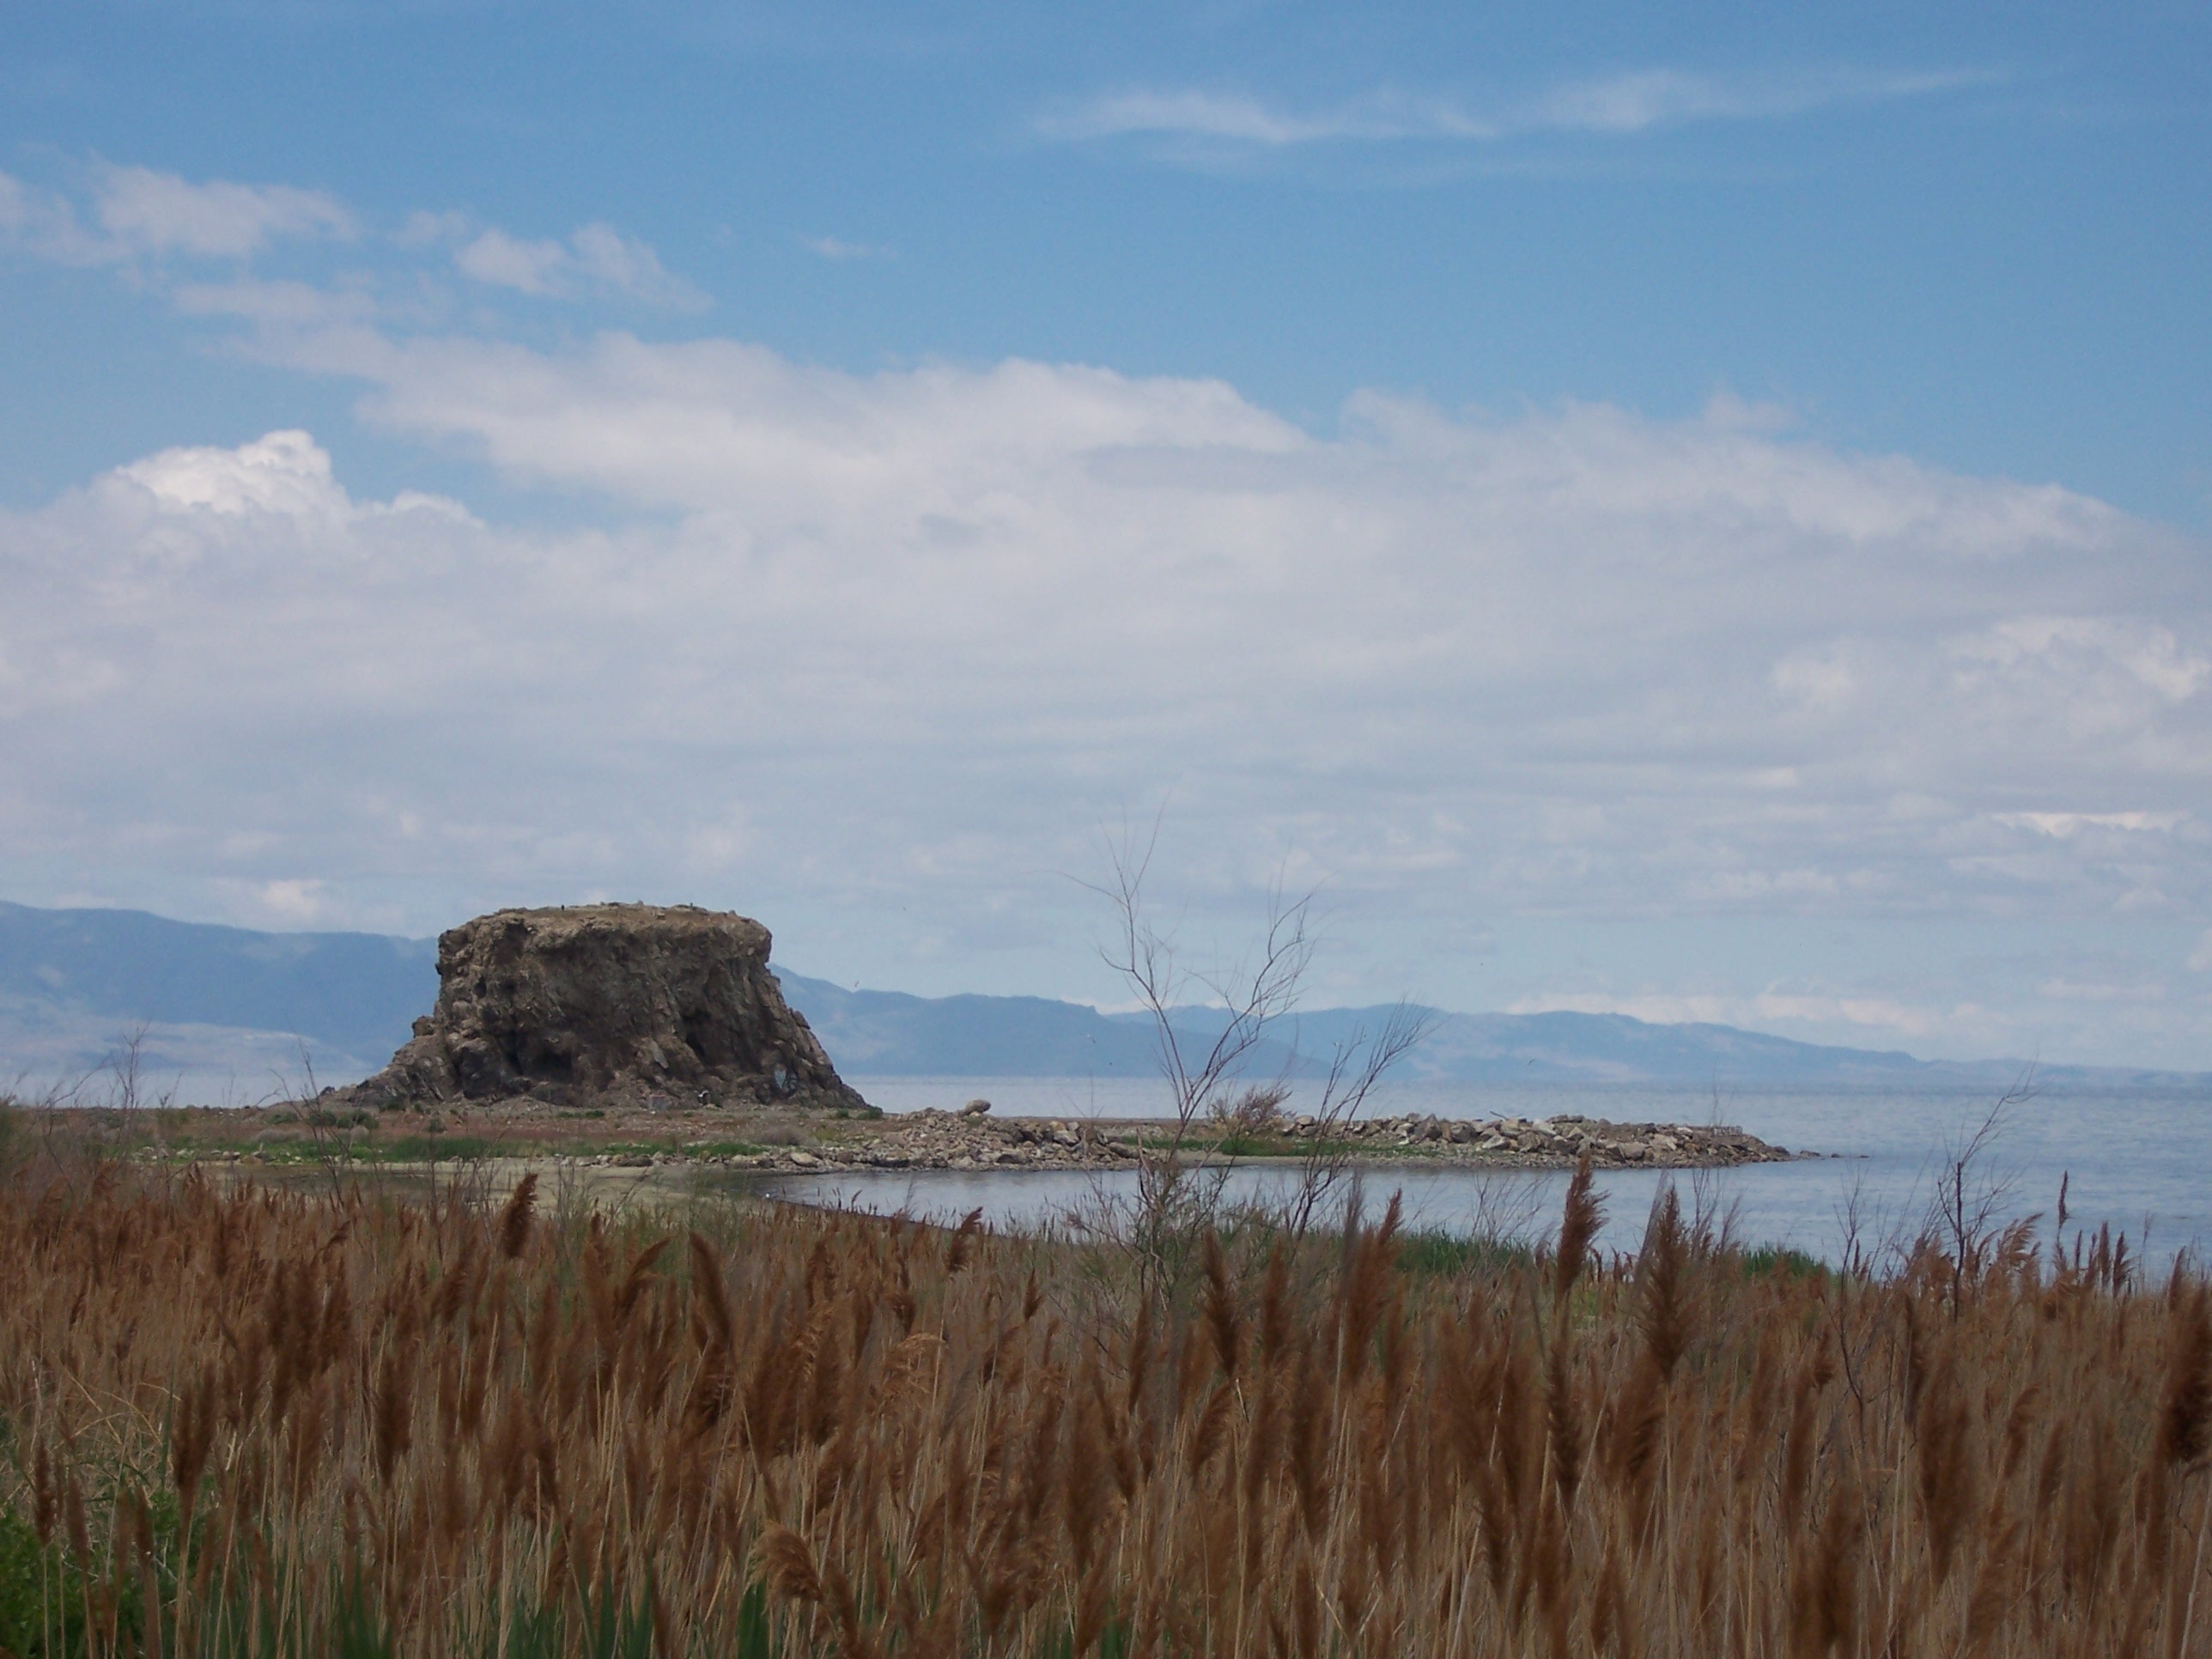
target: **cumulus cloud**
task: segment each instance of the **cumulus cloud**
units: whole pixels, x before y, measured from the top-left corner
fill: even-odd
[[[1244,874],[1292,847],[1349,890],[1556,909],[2010,914],[2024,903],[2104,913],[2138,892],[2203,902],[2208,630],[2203,565],[2171,537],[2067,491],[1959,476],[1701,421],[1658,422],[1595,405],[1498,422],[1369,393],[1316,437],[1217,384],[1019,362],[849,376],[730,341],[655,345],[611,334],[574,353],[350,333],[342,352],[380,422],[473,452],[521,483],[599,493],[629,528],[548,537],[481,527],[450,502],[356,502],[305,434],[149,457],[3,529],[15,606],[0,633],[18,687],[65,655],[101,710],[97,730],[14,736],[19,811],[68,817],[73,789],[113,789],[132,764],[99,734],[191,719],[197,736],[325,718],[349,733],[347,798],[374,794],[448,827],[487,811],[544,857],[619,874],[690,846],[794,871],[829,860],[896,887],[920,859],[958,886],[1053,863],[1077,833],[1168,787]],[[272,673],[194,688],[186,666],[236,639],[263,641]],[[166,800],[183,843],[213,835],[223,797],[212,785]],[[392,740],[426,697],[471,713],[454,732]],[[653,811],[633,816],[614,780],[651,778]]]
[[[450,498],[404,490],[390,504],[357,504],[333,477],[331,459],[307,431],[280,430],[235,448],[191,447],[168,449],[115,470],[104,483],[125,494],[131,486],[145,494],[166,519],[189,522],[208,514],[220,520],[313,523],[342,531],[366,518],[394,513],[428,512],[476,526],[474,516]]]
[[[845,374],[728,339],[653,343],[612,332],[568,350],[380,330],[307,307],[260,337],[272,356],[363,384],[365,414],[397,434],[475,455],[518,484],[598,499],[593,529],[505,529],[432,495],[362,499],[308,434],[161,452],[0,524],[0,862],[161,866],[252,893],[298,892],[331,918],[424,880],[504,897],[593,891],[853,905],[898,921],[906,950],[987,950],[1081,935],[1081,899],[1055,872],[1095,869],[1098,826],[1170,802],[1179,902],[1231,908],[1269,878],[1322,883],[1374,934],[1498,915],[2055,919],[2203,915],[2212,898],[2202,815],[2212,759],[2212,568],[2200,547],[2075,493],[1838,451],[1721,409],[1680,422],[1578,404],[1504,420],[1365,392],[1323,434],[1297,426],[1223,384],[1020,361]],[[1914,1036],[2008,1029],[1961,1001],[1819,987],[1711,1005],[1711,1017]],[[2204,1011],[2136,999],[2121,1012],[2179,1030]],[[2125,982],[2093,964],[2040,975],[2071,986]],[[2114,1006],[2069,995],[2083,1019],[2112,1020]]]
[[[343,516],[351,505],[332,479],[330,459],[306,432],[277,431],[237,448],[184,447],[164,451],[118,470],[112,476],[118,484],[136,485],[163,507],[185,515],[198,508],[228,518],[269,514],[296,518]]]

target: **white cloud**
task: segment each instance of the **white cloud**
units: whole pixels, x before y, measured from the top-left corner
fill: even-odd
[[[2152,812],[2124,811],[2099,813],[2033,811],[1998,813],[1996,821],[2014,827],[2028,828],[2060,841],[2069,840],[2085,828],[2114,829],[2130,831],[2170,830],[2187,820],[2189,814],[2180,811]]]
[[[1658,422],[1594,405],[1498,420],[1364,393],[1330,434],[1304,431],[1220,384],[1022,362],[848,375],[731,340],[654,344],[613,333],[568,351],[383,333],[344,319],[265,337],[264,349],[368,384],[367,412],[398,433],[472,452],[520,483],[599,496],[606,528],[526,532],[480,525],[451,501],[358,499],[306,434],[151,455],[34,511],[0,516],[0,866],[64,849],[83,869],[147,866],[255,884],[316,878],[331,914],[401,881],[435,878],[507,896],[603,889],[773,908],[776,893],[866,908],[922,941],[1085,927],[1060,871],[1096,868],[1095,827],[1171,800],[1178,897],[1200,910],[1233,903],[1287,864],[1376,928],[1489,915],[1978,917],[2212,915],[2211,844],[2193,811],[2212,763],[2212,567],[2200,548],[2075,495],[1852,454],[1724,418]],[[1802,1003],[1714,1004],[1705,1017],[1923,1034],[1961,1030],[1957,1000],[1811,990]],[[2178,1030],[2204,1013],[2185,998],[2156,1015]]]
[[[463,274],[479,283],[511,288],[535,296],[554,293],[556,284],[564,281],[575,259],[572,251],[552,240],[522,241],[495,228],[482,232],[457,253],[454,263]]]
[[[326,883],[312,878],[292,878],[241,884],[240,897],[249,912],[266,918],[265,925],[281,928],[305,928],[328,922],[332,915]]]
[[[1835,67],[1722,76],[1654,67],[1558,85],[1529,97],[1481,106],[1462,100],[1382,88],[1322,107],[1293,111],[1249,93],[1186,87],[1128,87],[1049,109],[1036,118],[1036,131],[1047,138],[1076,143],[1136,137],[1269,149],[1334,143],[1441,142],[1485,143],[1545,133],[1625,136],[1697,122],[1774,119],[1804,115],[1824,108],[1885,102],[1951,92],[1999,79],[1987,71],[1925,70],[1891,72]]]
[[[349,210],[323,192],[283,185],[252,185],[222,180],[197,183],[150,168],[101,164],[93,167],[82,210],[70,196],[0,173],[0,241],[59,264],[87,265],[118,264],[168,255],[243,261],[281,240],[348,240],[357,234],[358,226]]]
[[[593,292],[618,294],[653,304],[692,310],[705,305],[704,297],[696,288],[665,270],[652,247],[596,222],[577,229],[566,241],[520,240],[496,228],[486,228],[459,249],[454,257],[456,267],[471,280],[538,297],[572,298]]]
[[[665,268],[653,247],[603,222],[587,222],[562,240],[524,240],[459,211],[415,211],[391,234],[355,251],[355,264],[337,279],[253,275],[256,260],[285,245],[296,261],[303,246],[361,242],[363,226],[351,208],[323,191],[217,179],[198,183],[149,167],[96,162],[80,170],[76,192],[33,185],[0,172],[0,246],[67,265],[125,265],[167,295],[186,314],[235,316],[269,329],[325,328],[336,321],[404,320],[421,326],[449,313],[444,261],[477,283],[538,297],[573,301],[617,297],[675,310],[702,310],[709,301],[696,286]],[[204,266],[184,281],[169,266],[173,259],[229,263],[229,276],[206,281]],[[880,252],[852,246],[852,255]]]
[[[467,215],[455,210],[435,211],[419,210],[410,214],[392,239],[398,246],[412,248],[459,242],[467,240],[477,227]]]
[[[179,284],[170,295],[179,313],[190,316],[235,318],[267,331],[325,330],[349,325],[368,325],[390,314],[394,308],[362,288],[333,289],[296,280],[265,280],[246,276],[223,283]]]
[[[822,236],[802,236],[799,240],[802,246],[823,258],[838,262],[894,258],[895,251],[886,246],[854,241],[825,235]]]
[[[1388,94],[1375,94],[1322,111],[1293,114],[1252,95],[1188,88],[1133,88],[1113,92],[1041,115],[1036,125],[1042,137],[1078,142],[1129,136],[1172,137],[1278,148],[1336,140],[1385,140],[1418,137],[1474,139],[1502,137],[1503,129],[1443,100],[1412,103]]]
[[[257,513],[316,517],[343,514],[349,504],[332,479],[330,459],[305,431],[277,431],[236,449],[202,447],[170,449],[118,470],[114,477],[143,488],[165,509],[187,511],[198,507],[232,516]]]
[[[1613,995],[1585,994],[1522,998],[1505,1011],[1517,1015],[1559,1012],[1622,1015],[1655,1024],[1711,1024],[1757,1028],[1844,1027],[1874,1034],[1860,1040],[1899,1042],[1925,1038],[1945,1029],[1962,1010],[1911,1006],[1887,998],[1818,994],[1768,992],[1755,994],[1653,994]]]
[[[2051,1000],[2108,1004],[2158,1000],[2164,995],[2163,988],[2155,984],[2086,982],[2056,977],[2045,981],[2039,988],[2040,995]]]
[[[132,486],[143,490],[165,520],[211,514],[220,518],[286,520],[343,529],[365,518],[418,512],[481,528],[465,507],[447,498],[411,490],[400,492],[389,504],[356,503],[333,477],[331,458],[305,430],[281,430],[236,448],[203,447],[171,448],[113,471],[100,486],[110,490]]]
[[[0,244],[29,252],[40,258],[66,264],[96,264],[122,257],[120,252],[84,230],[72,204],[61,195],[0,172]]]
[[[1764,73],[1742,76],[1702,75],[1658,67],[1569,83],[1545,94],[1521,109],[1509,125],[1516,129],[1623,135],[1698,121],[1769,119],[1806,114],[1824,108],[1923,97],[1988,83],[1996,77],[1982,71],[1873,71],[1848,68]]]
[[[100,228],[117,248],[159,254],[175,252],[201,258],[247,258],[278,240],[301,238],[352,238],[359,229],[351,212],[326,193],[285,185],[252,185],[222,180],[198,183],[145,167],[103,165],[94,171],[92,208]]]
[[[1998,623],[1979,636],[1960,643],[1959,656],[1970,664],[1990,663],[2014,671],[2039,660],[2059,664],[2100,658],[2124,672],[2133,683],[2172,702],[2186,701],[2204,688],[2212,676],[2212,659],[2182,647],[2171,630],[2154,624],[2085,617],[2030,616]]]

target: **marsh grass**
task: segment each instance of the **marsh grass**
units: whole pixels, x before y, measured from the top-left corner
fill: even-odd
[[[1364,1150],[1358,1141],[1348,1139],[1319,1139],[1310,1137],[1293,1137],[1286,1133],[1231,1132],[1212,1139],[1195,1136],[1188,1144],[1194,1153],[1222,1158],[1243,1158],[1304,1159],[1313,1156],[1352,1158]]]
[[[913,1656],[2203,1656],[2212,1650],[2205,1555],[2212,1421],[2212,1299],[2193,1270],[2146,1285],[2109,1234],[1969,1239],[1964,1261],[1926,1240],[1887,1273],[1839,1273],[1724,1244],[1699,1210],[1662,1198],[1634,1255],[1600,1257],[1596,1195],[1579,1180],[1549,1246],[1467,1245],[1350,1206],[1333,1234],[1247,1224],[1194,1237],[1188,1294],[1162,1295],[1113,1248],[781,1206],[609,1218],[527,1182],[510,1197],[463,1179],[417,1202],[357,1183],[305,1192],[153,1175],[113,1164],[29,1169],[0,1188],[0,1643],[15,1654]]]
[[[1527,1242],[1490,1236],[1468,1235],[1440,1229],[1425,1229],[1403,1232],[1398,1242],[1396,1265],[1401,1272],[1415,1278],[1457,1278],[1473,1275],[1492,1276],[1513,1271],[1525,1271],[1534,1265],[1537,1247]]]
[[[1818,1279],[1825,1277],[1829,1270],[1823,1263],[1802,1250],[1776,1246],[1761,1246],[1744,1249],[1739,1257],[1741,1268],[1746,1274],[1781,1274],[1792,1279]]]
[[[380,1142],[366,1150],[368,1156],[380,1162],[430,1163],[468,1163],[497,1156],[503,1148],[501,1142],[487,1137],[447,1133],[404,1136]]]

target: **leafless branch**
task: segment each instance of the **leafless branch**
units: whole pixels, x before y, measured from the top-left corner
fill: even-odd
[[[1990,1106],[1964,1140],[1954,1140],[1947,1148],[1923,1234],[1936,1239],[1950,1259],[1952,1304],[1955,1314],[1966,1279],[1980,1275],[2000,1236],[1996,1222],[2017,1184],[2015,1176],[1986,1170],[1987,1157],[2001,1139],[2013,1111],[2036,1095],[2033,1063]]]
[[[1157,1060],[1169,1091],[1170,1111],[1164,1134],[1151,1144],[1139,1135],[1131,1239],[1154,1285],[1176,1281],[1183,1240],[1217,1220],[1230,1163],[1210,1152],[1190,1160],[1194,1129],[1204,1121],[1234,1132],[1246,1115],[1273,1120],[1290,1092],[1289,1067],[1270,1085],[1252,1086],[1245,1077],[1249,1063],[1277,1023],[1295,1010],[1315,954],[1310,894],[1292,898],[1279,881],[1269,887],[1265,928],[1246,957],[1218,972],[1194,972],[1182,966],[1173,938],[1155,927],[1146,908],[1145,885],[1159,836],[1157,817],[1142,842],[1127,832],[1108,846],[1108,878],[1079,884],[1106,900],[1115,921],[1109,939],[1100,945],[1101,960],[1128,986],[1151,1026]],[[1362,1030],[1334,1051],[1297,1190],[1281,1218],[1297,1233],[1307,1231],[1321,1203],[1345,1174],[1347,1159],[1332,1132],[1356,1115],[1381,1077],[1428,1033],[1431,1016],[1402,1002],[1371,1038]],[[1203,1001],[1218,1029],[1201,1050],[1188,1026],[1193,1002]]]
[[[1328,1196],[1343,1180],[1351,1158],[1341,1130],[1360,1112],[1370,1093],[1389,1071],[1426,1038],[1435,1025],[1432,1012],[1401,1000],[1372,1037],[1362,1027],[1336,1046],[1301,1167],[1299,1187],[1285,1207],[1285,1223],[1295,1236],[1304,1237]]]

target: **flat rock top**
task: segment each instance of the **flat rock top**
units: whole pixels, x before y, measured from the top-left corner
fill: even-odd
[[[755,920],[732,913],[711,911],[692,905],[659,906],[641,903],[602,902],[574,906],[507,908],[477,917],[441,937],[444,939],[491,932],[520,923],[537,941],[550,944],[584,934],[628,933],[647,938],[684,939],[711,937],[720,946],[743,956],[766,960],[772,942],[769,929]]]

